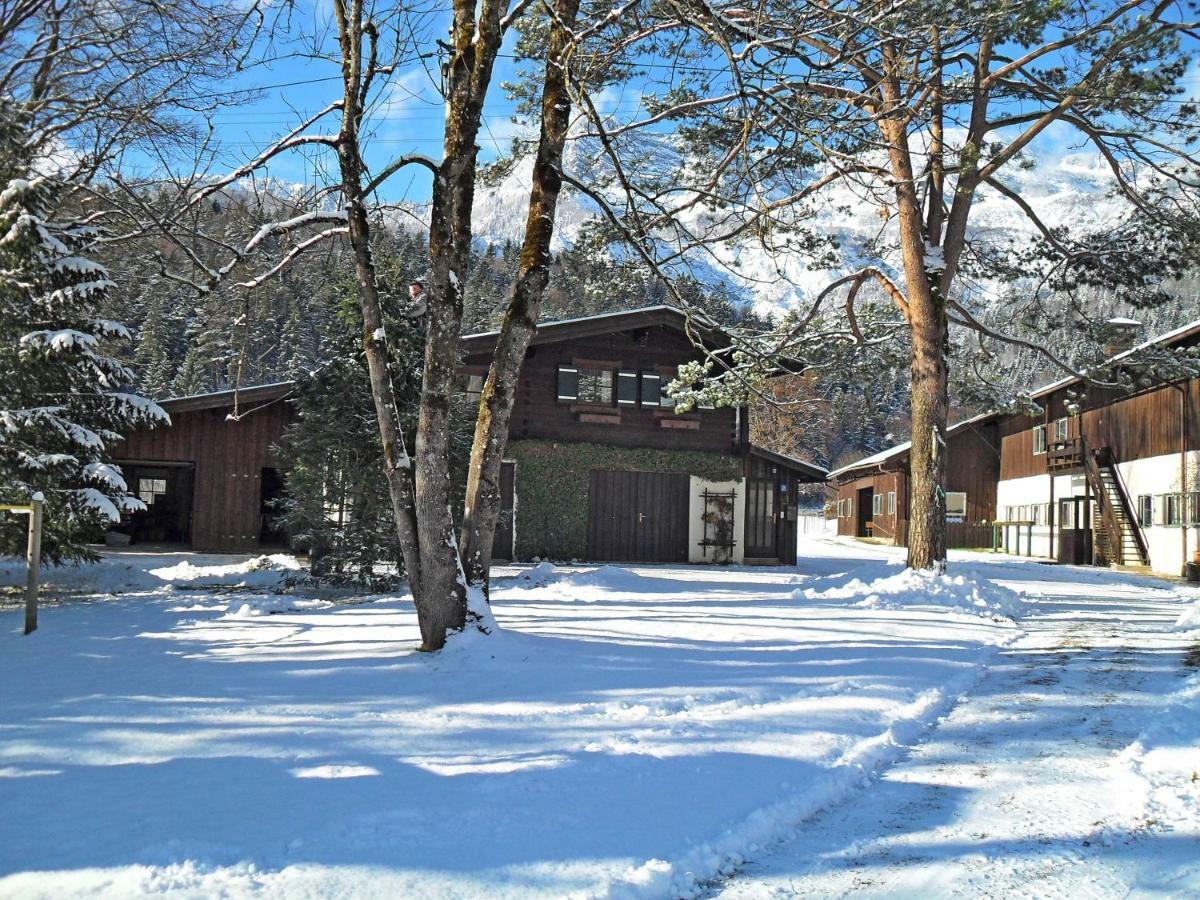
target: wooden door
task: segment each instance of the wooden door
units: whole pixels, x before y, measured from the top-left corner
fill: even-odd
[[[1083,565],[1090,564],[1092,557],[1091,503],[1083,496],[1060,499],[1058,508],[1059,524],[1058,561],[1064,564]]]
[[[498,561],[510,561],[514,560],[515,512],[515,463],[503,461],[500,474],[501,507],[495,530],[492,553],[492,559]]]
[[[746,537],[745,556],[750,558],[769,559],[776,558],[778,554],[777,541],[777,512],[775,504],[776,482],[774,478],[762,477],[750,477],[746,483]]]
[[[593,470],[590,475],[587,550],[590,560],[598,561],[665,562],[678,563],[687,561],[689,479],[686,474]]]

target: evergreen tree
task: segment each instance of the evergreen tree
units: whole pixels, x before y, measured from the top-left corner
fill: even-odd
[[[129,493],[119,469],[107,462],[109,447],[123,433],[145,422],[165,417],[160,409],[129,390],[133,373],[108,353],[109,343],[129,337],[123,325],[98,317],[111,282],[105,269],[83,255],[98,235],[92,226],[70,220],[64,199],[65,187],[53,177],[39,174],[22,138],[20,109],[0,102],[0,503],[23,503],[40,494],[45,500],[43,555],[53,563],[89,557],[86,542],[99,536],[103,524],[119,519],[121,511],[141,506]],[[24,524],[7,517],[0,521],[0,553],[18,553],[24,547]]]

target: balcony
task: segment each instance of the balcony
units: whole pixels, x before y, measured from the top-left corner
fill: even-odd
[[[1051,472],[1062,471],[1079,468],[1083,463],[1083,448],[1078,438],[1069,440],[1056,442],[1047,447],[1047,469]]]

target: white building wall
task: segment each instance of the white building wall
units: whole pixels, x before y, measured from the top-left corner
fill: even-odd
[[[1185,562],[1191,559],[1197,547],[1197,529],[1196,525],[1168,526],[1159,524],[1161,514],[1157,499],[1159,495],[1180,492],[1182,479],[1180,453],[1118,463],[1117,467],[1132,502],[1136,506],[1139,495],[1148,494],[1155,497],[1155,523],[1143,528],[1150,554],[1150,565],[1154,571],[1172,575],[1181,575]],[[1197,471],[1200,466],[1200,452],[1193,451],[1186,453],[1187,491],[1194,492],[1200,489],[1197,479]]]
[[[716,561],[740,564],[744,562],[745,484],[743,479],[719,482],[708,481],[695,476],[690,476],[688,559],[690,563],[712,563]],[[700,543],[704,538],[704,522],[705,502],[703,496],[705,490],[715,493],[735,492],[734,507],[733,538],[736,542],[732,550],[732,558],[728,561],[715,559],[714,548],[704,548]]]
[[[997,488],[997,521],[1009,520],[1008,507],[1047,503],[1050,495],[1050,475],[1037,475],[1026,477],[999,481]],[[1049,526],[1035,526],[1033,530],[1032,545],[1032,555],[1036,557],[1051,557],[1050,532]],[[1010,551],[1016,539],[1016,528],[1009,528]],[[1022,536],[1019,552],[1023,555],[1026,551],[1026,539]]]
[[[1200,529],[1196,525],[1178,526],[1162,525],[1159,496],[1181,491],[1180,454],[1170,454],[1161,456],[1118,463],[1118,471],[1136,511],[1138,497],[1146,494],[1155,497],[1155,518],[1153,524],[1141,527],[1150,552],[1150,566],[1154,571],[1171,575],[1180,575],[1184,565],[1200,547]],[[1050,498],[1050,484],[1051,476],[1047,474],[1000,481],[997,487],[997,520],[1008,519],[1008,507],[1047,503]],[[1061,499],[1086,494],[1083,474],[1054,476],[1054,498],[1056,506]],[[1187,492],[1200,491],[1200,450],[1187,453]],[[1051,556],[1050,527],[1037,525],[1033,532],[1033,556]],[[1022,540],[1021,553],[1026,548]]]

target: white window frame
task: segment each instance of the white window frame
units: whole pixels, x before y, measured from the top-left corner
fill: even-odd
[[[1154,526],[1154,497],[1150,494],[1140,494],[1137,499],[1137,516],[1139,525],[1144,528]]]
[[[883,509],[884,495],[881,493],[873,493],[873,499],[872,512],[873,516],[877,516],[882,515]]]
[[[948,491],[946,494],[946,517],[959,517],[965,519],[967,512],[967,493],[960,491]],[[956,507],[952,506],[951,498],[961,498],[960,512],[955,511]]]
[[[1055,421],[1055,442],[1063,442],[1069,440],[1069,421],[1068,417],[1061,417]]]
[[[1038,425],[1033,428],[1033,455],[1044,455],[1047,451],[1047,440],[1046,425]]]
[[[894,516],[896,513],[896,491],[888,491],[887,498],[887,505],[888,515]]]
[[[152,507],[158,498],[167,494],[167,478],[152,476],[147,477],[143,476],[138,478],[138,498],[148,507]]]

